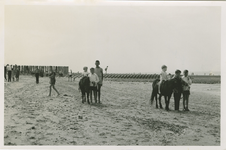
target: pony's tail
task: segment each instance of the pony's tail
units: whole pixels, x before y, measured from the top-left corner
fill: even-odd
[[[157,96],[156,86],[159,81],[159,79],[155,79],[152,85],[152,92],[150,100],[150,104],[152,105],[154,100],[154,97]]]

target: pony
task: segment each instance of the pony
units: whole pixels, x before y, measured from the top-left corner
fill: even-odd
[[[86,102],[86,97],[87,95],[87,100],[88,104],[90,104],[89,99],[90,84],[90,80],[89,77],[85,76],[84,77],[80,79],[79,84],[79,90],[81,90],[82,96],[82,103]]]
[[[158,92],[158,87],[157,83],[161,80],[158,79],[154,80],[152,84],[152,92],[150,100],[151,102],[151,106],[153,103],[154,97],[156,101],[156,108],[158,108],[157,98],[158,94],[159,94],[159,104],[161,109],[163,108],[161,102],[161,97],[164,96],[165,102],[165,108],[168,112],[170,110],[169,107],[170,99],[174,90],[181,88],[181,86],[185,84],[182,79],[178,78],[175,78],[165,81],[164,80],[160,86],[160,94]]]

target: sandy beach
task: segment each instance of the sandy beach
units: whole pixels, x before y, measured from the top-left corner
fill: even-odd
[[[180,112],[174,111],[174,101],[171,97],[170,106],[171,111],[168,112],[163,109],[156,109],[154,105],[150,106],[149,101],[152,89],[151,82],[126,82],[104,81],[102,89],[102,104],[82,104],[81,95],[78,90],[78,79],[69,83],[67,78],[56,78],[56,87],[62,96],[57,97],[56,91],[52,90],[52,96],[48,98],[49,86],[49,78],[46,77],[40,78],[40,84],[35,84],[35,77],[29,76],[21,76],[20,81],[11,83],[5,82],[4,87],[4,142],[5,146],[14,145],[20,146],[31,145],[46,145],[50,146],[65,145],[121,145],[160,146],[183,146],[187,145],[192,146],[220,146],[220,84],[193,84],[191,88],[191,93],[189,105],[190,112],[182,111],[182,99],[180,102]],[[165,107],[164,99],[162,98],[163,107]]]

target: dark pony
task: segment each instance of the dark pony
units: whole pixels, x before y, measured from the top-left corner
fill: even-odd
[[[79,85],[79,89],[81,90],[82,96],[82,103],[86,102],[86,97],[87,95],[87,100],[88,104],[90,104],[89,99],[89,94],[90,86],[90,82],[89,77],[86,76],[84,77],[81,79],[80,78]]]
[[[158,92],[158,87],[157,83],[161,80],[157,79],[152,83],[152,89],[153,87],[151,96],[150,100],[152,105],[153,103],[154,97],[156,101],[156,108],[158,108],[157,97],[158,94],[159,94],[159,98],[159,102],[160,108],[163,108],[161,102],[161,97],[164,96],[165,100],[165,108],[168,112],[169,108],[170,99],[172,95],[174,89],[181,88],[178,86],[182,86],[183,82],[180,78],[174,78],[166,81],[162,81],[164,82],[160,85],[160,90],[161,94],[160,95]]]

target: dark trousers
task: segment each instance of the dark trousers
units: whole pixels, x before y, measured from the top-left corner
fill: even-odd
[[[11,82],[11,75],[12,71],[8,71],[8,82]]]
[[[36,82],[38,85],[39,81],[39,73],[35,73],[36,78]]]
[[[179,110],[180,100],[181,96],[181,92],[177,92],[179,93],[174,93],[174,98],[175,110]]]

